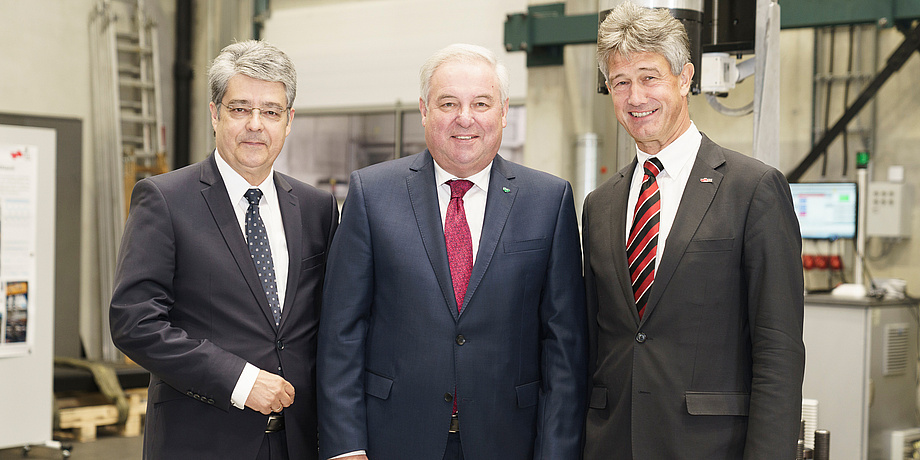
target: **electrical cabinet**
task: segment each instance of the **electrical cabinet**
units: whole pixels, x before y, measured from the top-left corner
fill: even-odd
[[[893,431],[917,427],[917,378],[918,348],[917,305],[904,300],[849,299],[824,294],[805,296],[804,339],[806,347],[806,369],[803,387],[803,398],[818,400],[817,428],[830,430],[830,457],[836,460],[890,460]]]

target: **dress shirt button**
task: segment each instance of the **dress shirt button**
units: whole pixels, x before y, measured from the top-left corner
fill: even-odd
[[[283,350],[284,348],[284,344],[282,340],[278,340],[276,343],[276,345],[279,350]]]
[[[635,339],[638,343],[643,343],[646,341],[647,337],[647,335],[643,332],[638,332]]]
[[[450,392],[444,394],[444,400],[447,402],[452,402],[453,398],[453,397],[452,393],[448,393]]]
[[[461,334],[456,337],[456,343],[461,346],[465,344],[466,342],[466,341],[465,337]]]

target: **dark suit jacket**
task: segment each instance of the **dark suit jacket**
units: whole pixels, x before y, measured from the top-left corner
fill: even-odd
[[[145,431],[145,457],[151,459],[200,459],[255,458],[263,439],[267,416],[247,408],[242,411],[231,406],[230,397],[246,361],[264,370],[282,374],[295,388],[295,402],[285,410],[287,440],[291,458],[317,458],[317,436],[315,394],[315,362],[316,340],[327,250],[337,224],[338,209],[333,196],[276,172],[274,176],[289,253],[289,274],[281,325],[277,330],[224,184],[213,156],[202,162],[136,183],[119,257],[110,314],[113,341],[128,356],[151,372]]]
[[[752,158],[719,147],[704,135],[662,256],[644,316],[640,322],[629,281],[625,245],[627,194],[636,160],[588,196],[584,204],[583,227],[589,323],[592,388],[587,419],[585,459],[794,459],[800,417],[804,356],[802,333],[804,294],[800,235],[787,182],[781,173]]]
[[[571,186],[563,180],[495,157],[491,172],[482,236],[461,315],[458,311],[452,287],[436,189],[433,160],[429,151],[353,172],[340,227],[330,253],[320,333],[318,372],[321,458],[365,448],[371,460],[441,459],[445,450],[455,388],[459,399],[460,433],[466,459],[576,459],[580,454],[586,384],[586,328],[579,242]]]

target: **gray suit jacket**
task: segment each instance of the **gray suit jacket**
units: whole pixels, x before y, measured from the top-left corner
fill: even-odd
[[[482,236],[462,312],[458,312],[451,282],[431,155],[426,152],[353,172],[341,222],[330,252],[320,330],[318,372],[321,456],[325,458],[363,448],[372,460],[441,459],[446,445],[455,389],[459,400],[460,432],[465,457],[473,459],[574,459],[580,455],[584,418],[584,397],[587,386],[584,294],[577,225],[571,187],[563,180],[495,157],[491,172]]]
[[[338,209],[333,196],[276,172],[274,176],[289,254],[289,271],[281,324],[277,330],[243,235],[213,155],[204,161],[169,173],[142,180],[135,187],[119,257],[110,314],[113,341],[128,356],[151,372],[145,428],[145,459],[203,459],[256,458],[268,417],[250,409],[231,408],[230,396],[246,362],[273,373],[281,373],[295,388],[295,402],[285,410],[287,441],[291,458],[317,458],[315,379],[316,338],[327,250],[338,222]]]
[[[804,356],[802,330],[804,297],[800,234],[787,182],[781,173],[752,158],[719,147],[704,135],[659,265],[644,316],[639,320],[630,284],[625,247],[627,195],[636,160],[588,196],[584,204],[583,227],[592,384],[586,428],[587,440],[585,459],[794,459],[800,417]]]

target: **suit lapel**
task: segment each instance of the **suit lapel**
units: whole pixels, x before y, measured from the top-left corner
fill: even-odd
[[[201,172],[200,181],[209,186],[200,191],[234,259],[253,295],[270,324],[274,327],[274,322],[267,299],[262,290],[261,284],[235,213],[228,197],[228,193],[217,168],[216,161],[213,154],[205,162],[201,163]]]
[[[456,321],[459,317],[458,309],[454,295],[447,256],[443,228],[440,216],[440,207],[438,202],[437,187],[435,183],[433,161],[427,149],[418,156],[411,166],[406,180],[410,202],[418,225],[423,244],[441,290],[451,314]]]
[[[464,305],[469,305],[469,302],[483,278],[494,255],[514,201],[518,192],[518,188],[513,181],[515,177],[510,164],[497,155],[493,159],[484,218],[476,260],[472,269],[470,280],[464,299]]]
[[[635,157],[630,164],[618,172],[618,177],[613,184],[611,194],[604,204],[606,211],[605,215],[610,216],[610,221],[601,225],[601,241],[607,243],[601,247],[611,247],[614,266],[622,268],[615,270],[620,287],[625,299],[626,304],[631,306],[631,314],[638,325],[639,319],[638,312],[633,294],[626,252],[626,218],[628,210],[628,198],[632,175],[637,163]]]
[[[724,157],[713,142],[704,135],[701,145],[683,193],[679,207],[669,234],[661,262],[657,270],[644,317],[648,318],[660,299],[685,252],[692,237],[696,232],[717,192],[724,175],[715,169],[724,163]]]
[[[292,187],[279,173],[275,172],[274,179],[278,195],[278,201],[286,239],[289,259],[285,299],[283,307],[280,328],[284,327],[285,322],[292,311],[300,269],[300,255],[302,251],[302,237],[302,224],[301,211],[297,200],[292,191]]]

